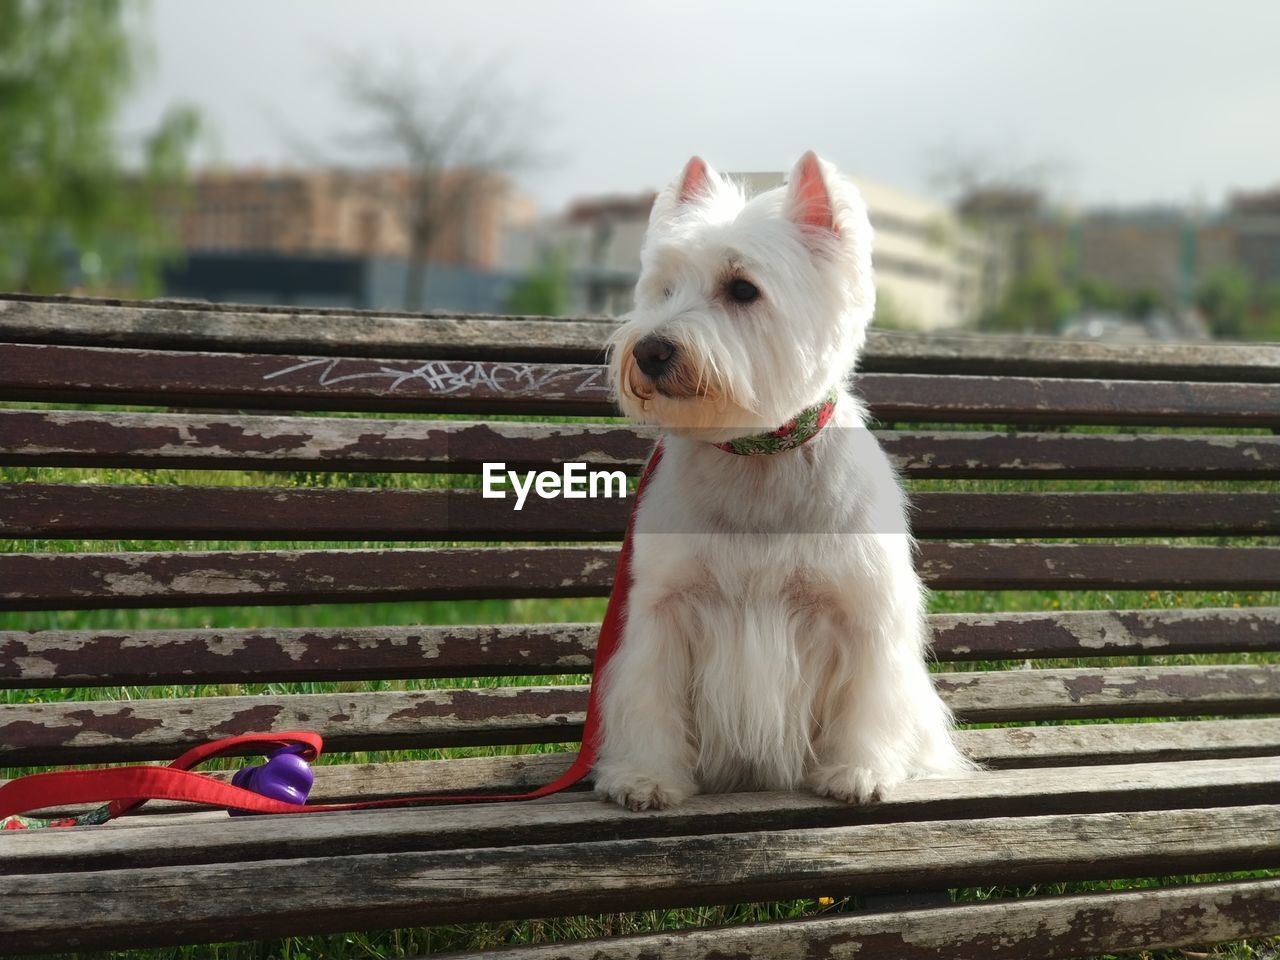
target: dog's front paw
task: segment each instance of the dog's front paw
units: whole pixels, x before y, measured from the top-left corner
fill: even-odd
[[[814,771],[809,778],[809,785],[814,792],[821,796],[827,796],[852,804],[863,804],[883,798],[890,789],[905,779],[905,774],[889,771],[880,771],[869,767],[851,764],[826,765]]]
[[[645,774],[623,771],[598,771],[595,780],[595,793],[602,798],[611,800],[633,811],[660,810],[677,805],[696,791],[696,785],[689,781],[681,781],[674,779],[659,779]]]

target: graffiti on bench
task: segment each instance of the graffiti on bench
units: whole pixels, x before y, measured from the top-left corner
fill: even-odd
[[[383,380],[387,392],[393,392],[410,383],[425,387],[433,394],[446,395],[477,390],[502,394],[535,394],[542,397],[554,394],[608,398],[609,390],[604,368],[492,362],[454,361],[409,362],[403,367],[376,360],[374,369],[359,369],[363,361],[341,357],[311,359],[265,374],[263,380],[274,380],[308,371],[315,372],[315,384],[326,387],[353,381]]]

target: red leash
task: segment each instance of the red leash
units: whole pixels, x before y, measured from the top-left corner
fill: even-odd
[[[246,747],[266,748],[261,752],[296,745],[303,760],[313,761],[322,753],[322,737],[310,731],[242,735],[214,741],[191,749],[166,766],[144,765],[82,771],[62,771],[24,776],[0,787],[0,823],[29,811],[85,803],[110,803],[103,814],[85,822],[99,822],[131,811],[152,799],[175,800],[256,813],[270,814],[339,811],[443,803],[475,803],[531,800],[559,792],[582,780],[595,764],[600,730],[599,680],[620,641],[630,587],[633,510],[619,555],[614,582],[598,639],[581,748],[571,766],[555,781],[527,792],[511,794],[435,794],[339,804],[306,804],[283,802],[190,770],[205,760],[230,753],[244,754]],[[636,494],[636,505],[661,458],[663,448],[658,444],[643,473]]]

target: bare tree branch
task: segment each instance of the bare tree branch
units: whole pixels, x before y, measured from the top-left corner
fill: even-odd
[[[409,261],[404,296],[404,309],[418,310],[422,305],[427,260],[441,235],[470,215],[476,201],[488,191],[505,188],[506,179],[541,160],[536,148],[539,113],[530,101],[517,97],[500,83],[500,67],[493,61],[468,68],[439,66],[427,80],[406,56],[389,67],[347,56],[335,58],[338,89],[362,125],[341,134],[337,141],[354,160],[338,166],[342,187],[365,194],[396,216],[409,239]],[[372,165],[405,169],[408,182],[397,186],[383,178],[362,176],[360,171]]]

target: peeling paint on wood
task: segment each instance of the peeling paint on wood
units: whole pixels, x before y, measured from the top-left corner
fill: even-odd
[[[544,500],[533,509],[513,511],[509,500],[485,499],[477,489],[320,489],[27,483],[0,484],[0,534],[15,538],[67,539],[422,540],[482,541],[499,540],[621,540],[633,504],[626,499]],[[1260,536],[1280,534],[1280,493],[961,493],[925,492],[911,496],[911,531],[921,539],[1098,536]],[[827,533],[827,528],[787,532]]]
[[[179,553],[0,554],[0,610],[81,609],[163,606],[361,602],[377,600],[604,596],[610,591],[617,552],[615,547],[499,547],[475,549],[328,550]],[[925,581],[936,589],[1275,589],[1280,586],[1280,547],[1194,547],[923,542],[918,548],[918,566]]]
[[[288,695],[270,699],[241,696],[181,699],[0,705],[0,761],[8,765],[164,758],[215,737],[271,729],[316,729],[333,750],[379,750],[479,744],[575,741],[580,735],[588,688],[579,686],[442,689],[351,694]],[[944,700],[965,723],[1120,717],[1259,714],[1280,710],[1280,664],[1114,668],[1079,668],[934,674],[933,680]]]
[[[222,469],[300,469],[417,472],[476,472],[485,461],[506,462],[512,469],[535,469],[569,461],[639,472],[651,453],[655,432],[623,425],[348,419],[290,416],[249,416],[0,410],[0,465],[168,467]],[[900,473],[921,478],[1260,479],[1280,478],[1280,436],[1012,433],[877,430],[876,437]]]
[[[301,682],[311,680],[355,680],[585,672],[591,670],[598,624],[552,624],[548,625],[438,626],[370,628],[212,629],[139,631],[0,631],[0,686],[98,685],[200,682]]]
[[[938,614],[930,617],[933,654],[940,660],[971,660],[1111,656],[1146,654],[1214,653],[1280,650],[1280,608],[1252,608],[1095,611],[1061,611],[1041,613],[967,614]]]
[[[527,625],[253,629],[0,631],[0,688],[181,683],[287,682],[556,674],[590,671],[599,627],[595,622]],[[981,614],[937,614],[930,617],[933,656],[940,661],[1115,656],[1146,654],[1257,652],[1280,650],[1280,607]]]

